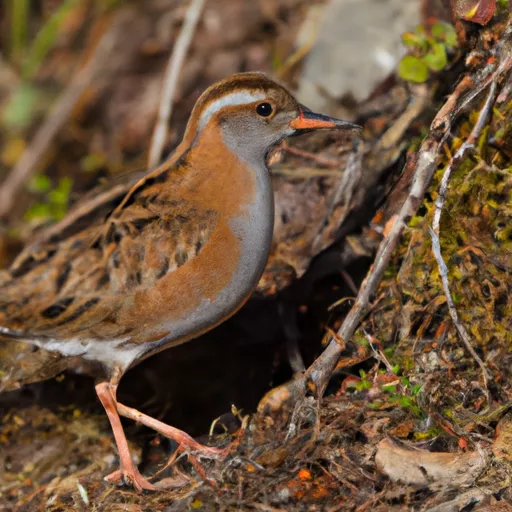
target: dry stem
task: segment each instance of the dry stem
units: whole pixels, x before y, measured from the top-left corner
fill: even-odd
[[[171,116],[174,98],[180,73],[185,60],[186,55],[192,41],[193,36],[204,6],[206,0],[191,0],[185,16],[182,29],[169,59],[165,75],[159,108],[157,123],[154,130],[151,143],[148,160],[148,165],[149,169],[156,167],[160,162],[165,143],[167,136],[169,123]]]
[[[350,339],[370,308],[370,300],[381,280],[408,220],[415,212],[419,206],[430,183],[436,167],[440,145],[440,141],[430,137],[423,142],[416,160],[416,170],[410,192],[394,222],[389,234],[382,242],[377,253],[374,264],[363,282],[355,302],[337,333],[340,338],[346,342]],[[343,349],[342,345],[332,338],[328,346],[303,375],[284,385],[277,388],[269,393],[260,403],[259,411],[270,409],[280,408],[284,399],[294,402],[306,392],[308,380],[313,386],[317,394],[321,396]]]
[[[447,194],[448,186],[452,171],[461,161],[468,151],[473,149],[485,126],[493,105],[496,98],[497,90],[496,81],[491,82],[488,97],[470,134],[450,161],[443,175],[435,204],[435,208],[432,225],[430,232],[432,239],[432,246],[434,255],[438,265],[442,283],[450,315],[459,335],[468,351],[480,367],[482,371],[486,390],[488,386],[488,382],[491,377],[484,363],[472,346],[470,337],[464,326],[459,319],[451,293],[448,276],[448,269],[443,259],[439,240],[440,226],[440,221]]]

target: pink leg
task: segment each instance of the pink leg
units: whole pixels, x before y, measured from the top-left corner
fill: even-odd
[[[114,436],[120,459],[120,470],[113,473],[105,478],[109,481],[115,482],[124,480],[127,483],[132,484],[140,493],[143,489],[152,490],[156,490],[156,487],[152,484],[139,473],[132,460],[127,442],[117,409],[118,406],[116,398],[116,386],[107,382],[103,382],[96,385],[96,392],[108,416]]]
[[[178,429],[149,416],[134,409],[117,402],[117,411],[121,416],[126,417],[144,425],[156,431],[164,436],[172,439],[178,443],[183,449],[197,455],[215,459],[222,459],[228,455],[231,445],[222,449],[206,446],[199,443],[186,433]]]

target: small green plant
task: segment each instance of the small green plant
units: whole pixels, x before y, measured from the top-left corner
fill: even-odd
[[[412,384],[406,376],[400,378],[400,385],[394,384],[386,385],[382,386],[382,390],[388,394],[389,400],[391,403],[395,403],[402,408],[410,411],[417,417],[423,417],[425,414],[422,408],[418,404],[417,399],[423,388],[420,384]]]
[[[499,12],[508,12],[508,11],[510,7],[509,0],[497,0],[498,13]]]
[[[22,130],[28,127],[31,123],[33,119],[41,110],[42,94],[38,89],[27,83],[22,83],[14,92],[5,106],[2,113],[1,120],[5,126],[11,130]]]
[[[28,185],[28,189],[35,194],[42,195],[45,200],[35,203],[25,214],[25,219],[32,222],[55,221],[62,219],[66,214],[68,207],[69,197],[72,185],[72,180],[67,177],[61,178],[55,188],[52,188],[52,182],[47,176],[39,174],[34,176]]]
[[[43,21],[36,33],[32,36],[30,28],[34,26],[33,3],[29,0],[6,0],[6,11],[10,33],[10,51],[7,55],[13,68],[18,71],[21,79],[20,84],[8,100],[2,110],[0,121],[7,129],[17,131],[26,129],[40,113],[47,108],[47,99],[35,82],[36,75],[48,54],[55,45],[62,28],[70,12],[85,0],[64,0],[55,8],[54,12]]]
[[[367,374],[364,370],[360,369],[359,372],[361,380],[356,384],[355,388],[359,391],[371,389],[373,387],[373,383],[367,378]]]
[[[407,32],[402,35],[402,41],[409,51],[407,55],[403,57],[399,64],[398,71],[399,76],[405,80],[417,83],[425,82],[429,77],[431,73],[440,71],[448,65],[448,50],[454,49],[457,45],[457,36],[454,28],[451,24],[441,21],[437,21],[431,28],[428,34],[424,26],[418,26],[414,32]]]

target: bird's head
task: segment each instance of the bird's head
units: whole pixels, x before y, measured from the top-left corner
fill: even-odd
[[[360,127],[354,124],[313,112],[299,103],[285,88],[262,73],[251,72],[237,74],[211,85],[197,101],[190,118],[184,138],[191,144],[200,140],[202,135],[211,130],[220,130],[226,145],[244,159],[251,162],[264,158],[273,147],[286,137],[321,129],[337,129],[353,131],[359,131]]]

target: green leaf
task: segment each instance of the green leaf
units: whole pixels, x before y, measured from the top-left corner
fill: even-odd
[[[17,60],[22,54],[25,49],[26,42],[29,8],[29,0],[11,0],[8,4],[8,11],[10,15],[11,41],[11,54],[14,60]]]
[[[396,393],[397,389],[396,384],[387,384],[382,386],[382,390],[388,393]]]
[[[415,384],[412,389],[411,392],[413,396],[417,396],[422,390],[422,386],[419,384]]]
[[[41,203],[36,203],[28,209],[24,216],[27,221],[42,220],[48,219],[52,217],[51,211],[51,207],[49,204]]]
[[[46,192],[46,203],[37,203],[30,208],[25,214],[26,220],[30,221],[53,220],[61,220],[67,213],[69,197],[72,185],[72,180],[67,177],[61,178],[58,183],[57,187],[52,190],[50,181],[45,175],[39,175],[32,180],[30,184],[35,192]]]
[[[65,177],[60,179],[57,187],[48,194],[49,202],[56,206],[67,206],[72,185],[72,181],[69,177]]]
[[[50,190],[52,184],[50,179],[48,176],[41,174],[35,174],[32,178],[28,184],[29,191],[36,193],[42,193],[46,192]]]
[[[23,76],[27,79],[31,79],[35,74],[49,51],[54,45],[59,33],[59,30],[66,16],[73,6],[77,4],[78,0],[65,0],[59,6],[53,14],[38,32],[31,46],[23,67]]]
[[[419,36],[426,35],[426,31],[424,26],[422,25],[417,25],[415,31],[415,33]]]
[[[433,71],[440,71],[446,67],[448,63],[445,46],[440,43],[435,43],[432,48],[423,58],[424,63]]]
[[[453,25],[446,22],[441,21],[437,21],[432,27],[432,36],[439,41],[444,41],[447,46],[451,48],[457,46],[458,41],[456,31]]]
[[[98,153],[91,153],[83,158],[80,162],[81,169],[87,173],[91,173],[96,171],[100,169],[106,165],[106,159],[104,154]]]
[[[428,79],[429,73],[428,68],[425,62],[418,58],[411,55],[407,55],[401,59],[398,68],[398,73],[401,78],[407,81],[418,83],[424,82]]]
[[[13,94],[4,109],[2,117],[2,120],[6,127],[12,129],[22,129],[28,127],[31,123],[33,119],[33,113],[41,96],[37,89],[27,84],[22,84]]]
[[[363,380],[359,383],[361,386],[362,390],[367,389],[371,389],[373,386],[371,382],[367,380]]]
[[[412,48],[426,49],[427,44],[427,40],[424,35],[410,32],[406,32],[402,34],[402,40],[403,44],[407,47]]]

